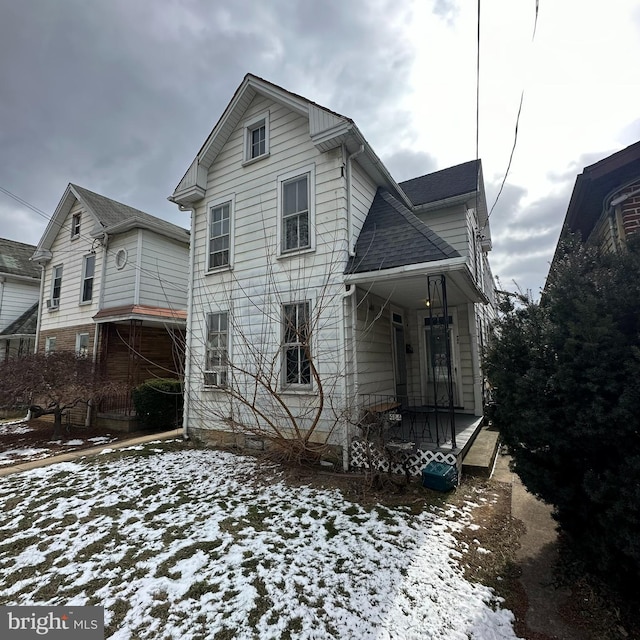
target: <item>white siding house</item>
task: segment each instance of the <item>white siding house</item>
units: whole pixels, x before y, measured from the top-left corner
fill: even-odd
[[[170,199],[191,214],[190,294],[187,330],[185,432],[195,438],[260,447],[296,432],[320,447],[326,443],[341,451],[346,467],[351,444],[357,440],[362,412],[383,405],[426,415],[430,410],[441,423],[417,444],[422,452],[448,451],[454,458],[463,450],[453,413],[471,430],[461,440],[468,441],[481,421],[483,406],[479,332],[484,329],[484,308],[493,298],[493,280],[485,266],[491,245],[480,161],[475,161],[397,184],[351,120],[250,74],[243,81]]]
[[[29,260],[35,249],[34,246],[6,239],[0,238],[0,361],[33,352],[35,341],[37,309],[40,289],[40,269]]]
[[[37,336],[37,350],[74,350],[96,360],[110,378],[135,386],[151,376],[176,377],[182,374],[183,353],[177,347],[175,332],[184,330],[186,319],[189,232],[175,225],[70,183],[32,257],[33,262],[42,266],[43,282]],[[121,406],[126,413],[130,406]]]

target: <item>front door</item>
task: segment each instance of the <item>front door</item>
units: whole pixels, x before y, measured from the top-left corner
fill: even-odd
[[[459,406],[459,388],[458,379],[459,367],[453,319],[450,315],[446,324],[443,317],[425,318],[426,372],[426,388],[427,404],[445,408],[450,406],[449,392],[451,390],[453,406]],[[449,387],[449,379],[451,383]]]

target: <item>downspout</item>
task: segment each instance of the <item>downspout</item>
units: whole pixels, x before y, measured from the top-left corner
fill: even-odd
[[[349,256],[355,256],[355,247],[353,242],[352,203],[352,175],[351,166],[352,160],[364,152],[364,146],[362,143],[358,150],[347,157],[346,166],[346,178],[347,200],[347,224],[348,246]]]
[[[347,397],[348,393],[347,351],[346,340],[346,322],[347,314],[345,311],[345,304],[348,298],[352,298],[356,290],[356,285],[346,285],[350,288],[342,294],[342,313],[343,313],[340,350],[344,361],[343,388],[344,407],[347,409],[348,401]],[[343,419],[343,439],[342,455],[343,471],[347,473],[349,466],[349,453],[348,449],[349,439],[349,420]],[[352,369],[351,373],[354,381],[354,392],[356,387],[355,347],[355,328],[352,327],[351,337],[352,343]]]
[[[100,287],[98,297],[98,312],[103,308],[107,258],[109,239],[108,233],[104,233],[101,241],[102,247],[102,259],[100,281]],[[93,359],[94,371],[98,360],[98,350],[99,340],[102,324],[94,322],[94,335],[92,359]],[[85,423],[85,427],[91,426],[91,414],[93,405],[92,400],[88,402]]]
[[[6,279],[4,276],[0,276],[0,315],[1,315],[3,303],[4,288],[4,284]]]
[[[191,355],[192,338],[193,332],[190,325],[193,321],[193,285],[195,265],[195,227],[196,209],[195,205],[189,206],[181,204],[171,197],[167,199],[178,206],[180,211],[191,211],[190,235],[189,252],[189,263],[187,311],[187,318],[185,342],[184,397],[182,435],[185,440],[189,440],[188,430],[189,418],[191,403]]]
[[[37,315],[36,332],[34,349],[34,353],[37,353],[38,349],[39,338],[41,327],[41,322],[42,312],[44,304],[44,281],[45,265],[42,263],[38,263],[41,269],[39,301]],[[31,419],[31,411],[29,408],[26,418],[27,421]]]
[[[41,329],[41,323],[42,313],[44,305],[44,292],[45,270],[45,264],[39,263],[41,270],[40,293],[39,303],[37,317],[36,333],[35,342],[34,352],[35,354],[38,350],[39,337]]]
[[[468,323],[471,341],[471,350],[473,374],[474,415],[479,416],[483,415],[482,384],[481,358],[478,337],[478,324],[475,312],[476,303],[471,302],[467,303],[468,317]]]

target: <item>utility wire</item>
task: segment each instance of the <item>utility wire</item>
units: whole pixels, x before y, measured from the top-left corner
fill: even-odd
[[[156,280],[168,289],[175,291],[184,291],[184,285],[160,277],[158,273],[146,268],[141,267],[139,264],[130,265],[142,274]],[[36,213],[45,219],[50,223],[53,222],[53,216],[49,215],[45,212],[4,187],[0,186],[0,191]],[[96,238],[81,232],[79,237],[92,243],[92,248]],[[107,247],[106,255],[113,256],[117,254]],[[63,223],[57,223],[58,230],[63,229]],[[60,253],[75,254],[75,251],[70,250]]]
[[[493,212],[503,191],[512,163],[517,143],[518,137],[519,123],[522,110],[524,95],[525,91],[523,87],[521,94],[516,120],[513,143],[507,167],[499,191],[487,217],[487,222]],[[533,42],[536,34],[539,11],[539,0],[536,0],[535,5],[535,16],[531,42]]]
[[[477,0],[477,45],[476,68],[476,154],[475,154],[477,173],[476,179],[475,202],[476,220],[478,215],[480,180],[479,145],[479,132],[480,110],[480,53],[481,31],[481,0]]]

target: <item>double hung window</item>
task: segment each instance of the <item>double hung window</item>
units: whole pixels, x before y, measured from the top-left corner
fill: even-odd
[[[72,216],[71,227],[71,239],[74,239],[80,236],[81,220],[81,214],[77,213]]]
[[[311,386],[311,363],[310,340],[310,303],[306,301],[301,303],[283,304],[283,380],[284,386],[298,385],[299,386]]]
[[[227,312],[208,313],[206,331],[207,331],[205,360],[204,383],[205,387],[226,387],[228,383],[228,341],[229,333]]]
[[[309,185],[308,175],[303,175],[282,183],[282,252],[310,248]]]
[[[78,333],[76,336],[76,354],[79,356],[85,357],[88,355],[89,347],[89,333]]]
[[[209,228],[208,270],[230,266],[230,244],[231,222],[231,202],[227,202],[222,204],[210,207]]]
[[[81,302],[83,303],[92,301],[94,276],[95,272],[95,254],[91,254],[84,257]]]
[[[58,265],[53,267],[52,274],[51,294],[48,306],[53,309],[57,309],[59,306],[60,300],[63,269],[63,265]]]
[[[249,163],[260,158],[265,157],[269,155],[269,113],[265,112],[248,121],[245,123],[244,146],[244,162]]]

